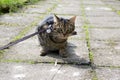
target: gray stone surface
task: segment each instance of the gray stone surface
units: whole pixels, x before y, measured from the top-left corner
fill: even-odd
[[[103,2],[107,5],[108,5],[116,10],[120,10],[120,1],[118,0],[103,0]]]
[[[53,77],[57,72],[61,66],[61,65],[54,66],[54,64],[28,64],[20,63],[22,64],[16,63],[0,63],[0,75],[1,73],[0,78],[0,80],[51,80]]]
[[[111,49],[112,45],[111,47],[112,43],[109,42],[111,41],[107,41],[95,40],[90,40],[91,48],[92,49]]]
[[[81,1],[77,0],[73,1],[74,0],[65,1],[67,0],[63,0],[58,3],[69,4],[74,4],[72,3],[76,4],[80,4]]]
[[[1,51],[0,52],[0,57],[2,58],[0,61],[0,80],[92,80],[97,78],[97,80],[119,80],[120,78],[119,76],[120,72],[120,39],[119,34],[120,36],[120,18],[118,14],[112,10],[113,7],[116,11],[120,9],[119,5],[120,1],[116,0],[61,0],[40,0],[40,1],[36,3],[31,5],[27,5],[16,13],[9,14],[5,14],[0,16],[0,46],[4,45],[4,44],[9,42],[14,37],[20,33],[21,35],[20,31],[29,26],[33,27],[26,35],[33,33],[37,29],[33,28],[35,27],[35,22],[41,21],[42,17],[47,15],[51,13],[54,13],[65,18],[69,18],[75,15],[77,15],[76,21],[75,26],[76,24],[76,30],[78,34],[69,38],[67,50],[68,50],[68,58],[62,58],[57,54],[59,53],[50,53],[44,57],[39,56],[41,48],[38,41],[37,36],[35,36],[14,46],[7,50],[6,49],[2,56]],[[82,26],[87,23],[84,23],[85,19],[87,19],[90,24],[87,25],[89,26],[93,26],[88,29],[89,33],[86,32],[85,31]],[[89,59],[93,58],[94,65],[96,65],[96,69],[92,70],[94,69],[89,65],[88,66]],[[89,34],[90,40],[88,39],[90,43],[90,47],[89,47],[87,42],[86,39],[88,37],[88,33]],[[82,11],[85,11],[86,16],[83,17],[82,15],[84,12]],[[90,51],[91,49],[91,55],[89,55]],[[82,10],[83,6],[85,10]],[[88,51],[88,46],[90,49]]]
[[[95,49],[97,50],[92,50],[92,51],[94,54],[94,62],[96,65],[105,66],[120,66],[120,54],[115,51],[115,49]]]
[[[98,41],[96,40],[92,41],[91,39],[90,43],[91,45],[91,49],[94,55],[94,62],[96,65],[103,66],[120,66],[120,53],[119,55],[120,49],[120,42],[110,41]]]
[[[86,10],[85,12],[87,17],[118,17],[120,16],[115,13],[116,12],[110,11],[96,11]]]
[[[111,28],[112,26],[113,28],[118,27],[116,28],[120,27],[120,18],[118,17],[107,17],[103,16],[105,17],[87,17],[88,20],[92,26],[97,27],[103,27],[101,28],[107,27]]]
[[[74,9],[70,10],[72,9],[68,7],[63,8],[65,7],[61,8],[58,7],[52,12],[58,14],[63,14],[76,15],[81,14],[78,12],[80,12],[79,8],[77,9],[78,8]]]
[[[99,11],[99,12],[104,11],[108,11],[108,12],[113,10],[109,7],[105,6],[101,5],[103,6],[99,5],[85,5],[84,7],[86,11]]]
[[[27,13],[44,13],[51,7],[53,6],[50,4],[45,4],[45,2],[43,7],[43,5],[41,6],[40,4],[36,5],[31,5],[27,7],[27,10],[26,8],[24,12]]]
[[[55,4],[59,2],[60,3],[61,1],[60,0],[46,0],[46,1],[42,0],[33,5],[43,5],[43,6],[48,4]],[[64,1],[62,0],[62,1]]]
[[[118,11],[120,11],[120,5],[115,5],[112,7]]]
[[[87,4],[94,5],[104,5],[104,3],[102,1],[98,0],[83,0],[83,4]]]
[[[91,78],[89,74],[90,70],[90,68],[85,66],[81,66],[69,65],[56,65],[56,66],[53,64],[30,64],[20,63],[22,64],[18,63],[0,63],[0,80],[65,80],[63,79],[69,80],[67,79],[72,80],[82,80],[86,79],[86,80]]]
[[[80,3],[80,1],[77,1],[77,4],[76,4],[76,1],[72,1],[68,3],[64,3],[64,1],[61,1],[61,3],[60,4],[58,4],[58,7],[57,7],[53,10],[53,13],[56,13],[56,14],[79,15],[81,11],[80,11],[80,4],[79,3]],[[76,5],[75,4],[76,4]],[[74,7],[73,7],[74,6]]]
[[[96,72],[98,76],[97,76],[99,80],[120,80],[120,68],[100,68],[96,70]]]
[[[8,43],[9,42],[11,42],[9,41],[13,39],[13,37],[14,37],[24,28],[20,27],[16,26],[17,27],[3,25],[0,25],[0,46],[2,46]]]
[[[107,41],[108,39],[108,41],[112,40],[113,41],[120,41],[120,35],[119,37],[120,33],[120,29],[103,29],[91,28],[93,29],[89,29],[90,35],[90,39],[93,40],[103,40]]]
[[[35,19],[40,15],[36,14],[31,14],[19,13],[16,13],[12,14],[7,14],[0,16],[0,22],[1,24],[5,24],[11,25],[20,26],[21,24],[21,28],[23,26],[24,27],[28,25],[34,21],[35,21]],[[7,26],[8,25],[6,25],[6,26]]]
[[[106,22],[111,23],[112,22],[116,22],[117,25],[117,22],[120,22],[120,18],[118,16],[114,17],[116,16],[112,17],[108,16],[110,17],[87,17],[89,21],[95,23],[99,22],[99,23]],[[103,22],[100,22],[101,20]],[[115,24],[114,26],[116,26]]]
[[[71,66],[67,65],[68,66],[64,66],[58,71],[53,80],[69,80],[67,79],[72,80],[89,80],[90,79],[91,80],[91,77],[89,73],[90,73],[90,69],[88,67],[84,66],[80,67],[82,66],[73,66],[75,65]]]
[[[120,7],[120,1],[116,0],[110,0],[112,1],[108,0],[104,0],[102,1],[109,5],[119,5]]]
[[[116,53],[119,54],[120,52],[120,42],[112,42],[112,47],[114,48]]]

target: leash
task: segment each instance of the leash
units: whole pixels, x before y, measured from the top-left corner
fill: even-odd
[[[37,32],[31,34],[20,39],[13,41],[10,42],[2,47],[0,47],[0,50],[9,49],[9,47],[14,45],[27,39],[41,33],[47,31],[45,32],[50,33],[52,30],[52,26],[50,25],[49,24],[48,28],[44,29],[45,30],[40,30]]]

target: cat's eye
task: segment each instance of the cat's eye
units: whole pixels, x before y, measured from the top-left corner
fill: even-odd
[[[58,28],[57,31],[59,33],[63,30],[60,28]]]
[[[61,32],[61,29],[59,28],[54,28],[54,32],[55,31],[59,33]]]

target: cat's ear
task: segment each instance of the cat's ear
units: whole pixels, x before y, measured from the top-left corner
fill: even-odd
[[[54,14],[53,17],[54,15],[53,19],[54,17],[54,22],[57,23],[59,22],[59,17]]]
[[[77,16],[74,16],[68,20],[70,20],[70,22],[75,23],[76,17]]]

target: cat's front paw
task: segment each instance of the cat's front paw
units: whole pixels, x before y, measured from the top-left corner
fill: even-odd
[[[40,56],[44,56],[47,55],[47,51],[43,50],[41,50],[41,52]]]
[[[59,55],[63,58],[67,58],[68,56],[66,52],[66,50],[62,49],[60,50],[59,51]]]

